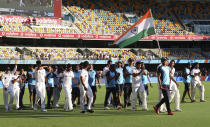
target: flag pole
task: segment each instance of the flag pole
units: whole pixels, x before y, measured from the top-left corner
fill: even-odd
[[[155,40],[157,41],[159,52],[157,53],[161,55],[159,56],[162,57],[162,55],[159,42],[156,30],[155,23],[151,9],[150,7],[150,13],[152,17],[154,26],[155,34]]]

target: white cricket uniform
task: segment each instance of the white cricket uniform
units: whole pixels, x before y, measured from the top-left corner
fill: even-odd
[[[163,97],[162,90],[160,88],[159,82],[157,85],[158,85],[158,91],[159,95],[158,98],[158,102],[160,102],[160,101]],[[162,112],[166,112],[167,111],[165,103],[161,105],[159,109],[161,113]],[[160,67],[162,66],[162,64],[159,64],[157,67],[157,73],[159,68]]]
[[[205,90],[203,85],[202,84],[200,80],[200,77],[198,76],[196,76],[192,78],[191,89],[191,91],[192,99],[195,100],[196,87],[199,89],[200,93],[200,99],[203,100],[204,100],[204,94]],[[194,69],[191,71],[191,75],[195,76],[193,75],[199,73],[200,73],[200,69]]]
[[[16,65],[13,70],[13,71],[7,74],[5,72],[2,76],[3,91],[3,96],[4,100],[5,110],[13,109],[12,108],[12,107],[14,96],[12,88],[12,83],[11,83],[13,75],[14,75],[14,71],[15,73],[17,69],[17,65]],[[10,100],[8,105],[8,103],[8,94],[10,94]],[[4,89],[7,88],[7,90]]]
[[[35,74],[36,86],[37,98],[36,105],[35,103],[34,109],[37,109],[38,103],[41,99],[41,109],[45,109],[45,93],[46,95],[45,87],[46,89],[45,83],[46,73],[45,69],[36,70],[38,69],[36,67],[35,70]]]
[[[66,111],[71,110],[73,110],[72,98],[71,94],[72,90],[72,78],[74,78],[74,74],[71,70],[70,72],[64,71],[62,76],[63,78],[63,84],[65,96],[65,103],[64,108]]]
[[[171,103],[174,97],[175,105],[175,110],[180,110],[180,93],[178,88],[177,87],[176,83],[174,81],[170,80],[170,90],[172,90],[170,93],[170,98],[169,100]],[[175,72],[175,68],[173,68],[172,71],[171,75],[174,76]]]
[[[144,89],[143,91],[144,86],[142,84],[142,74],[139,75],[135,77],[133,75],[132,79],[132,96],[133,94],[132,98],[133,96],[132,101],[132,110],[136,110],[136,103],[137,99],[137,95],[140,91],[140,95],[144,97],[142,98],[146,98],[145,95],[146,97],[146,93]],[[140,73],[141,71],[141,69],[136,69],[136,68],[132,70],[132,72],[133,74]],[[142,108],[145,109],[147,109],[147,105],[145,100],[143,100]]]
[[[103,78],[105,82],[105,87],[107,84],[107,77],[106,76],[107,72],[109,72],[110,71],[108,66],[104,67],[102,74],[103,76]],[[108,100],[108,104],[111,104],[112,97],[112,93],[110,93]]]
[[[20,108],[19,107],[19,102],[20,88],[20,80],[19,79],[14,83],[12,84],[13,88],[13,95],[15,96],[16,100],[16,109]],[[19,76],[20,75],[14,75],[12,78],[12,80],[16,80]]]
[[[88,100],[88,105],[87,109],[90,110],[91,108],[91,107],[93,100],[93,95],[92,90],[88,82],[89,74],[88,76],[88,71],[84,69],[83,68],[80,74],[80,102],[82,111],[86,110],[85,109],[84,104],[85,106],[85,97],[87,94],[89,101]],[[82,84],[81,78],[83,79],[85,87],[88,89],[86,90],[85,90]]]

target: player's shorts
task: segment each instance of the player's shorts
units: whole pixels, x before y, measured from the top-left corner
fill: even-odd
[[[36,89],[35,85],[28,85],[29,93],[36,93]]]
[[[80,91],[79,87],[73,87],[72,90],[72,97],[80,97]]]
[[[95,86],[91,86],[92,91],[93,93],[97,92],[97,87]]]
[[[123,92],[123,84],[116,84],[116,92],[119,93]]]
[[[184,83],[185,85],[185,90],[189,90],[190,88],[190,83]]]

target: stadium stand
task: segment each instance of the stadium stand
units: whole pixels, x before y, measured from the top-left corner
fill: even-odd
[[[78,48],[80,49],[74,48],[65,48],[35,47],[27,47],[23,48],[19,47],[20,48],[14,47],[6,47],[2,46],[4,47],[0,47],[0,59],[31,59],[52,60],[80,60],[84,59],[93,60],[104,60],[113,59],[125,61],[129,58],[132,58],[136,60],[151,59],[158,59],[163,56],[168,58],[171,59],[205,59],[209,57],[205,57],[202,55],[202,51],[199,49],[161,49],[160,54],[158,49],[136,49],[138,48],[133,49],[125,48],[127,49],[111,48],[112,49],[104,48]],[[29,51],[31,53],[26,53]]]
[[[64,20],[62,25],[44,25],[40,24],[27,26],[23,23],[19,22],[1,22],[2,28],[0,28],[0,31],[23,32],[53,33],[57,33],[72,34],[76,33],[93,34],[107,34],[120,35],[125,31],[132,25],[150,8],[152,12],[157,35],[176,36],[185,36],[189,35],[192,36],[196,34],[186,30],[185,24],[190,22],[194,20],[210,20],[210,10],[205,4],[201,2],[189,1],[182,2],[182,1],[177,2],[173,2],[170,4],[161,4],[156,1],[158,0],[141,0],[137,1],[123,0],[105,0],[101,1],[93,0],[83,0],[82,2],[79,0],[66,0],[63,9],[63,15],[68,15],[72,18]],[[69,23],[65,22],[69,19]],[[133,17],[129,17],[130,14]]]

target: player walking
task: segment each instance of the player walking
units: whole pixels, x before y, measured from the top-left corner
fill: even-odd
[[[87,71],[89,67],[89,62],[87,61],[86,60],[83,64],[83,68],[80,75],[80,101],[81,109],[82,109],[81,113],[85,113],[85,97],[87,94],[88,100],[87,112],[93,113],[94,112],[91,108],[91,107],[93,100],[93,95],[90,85],[88,84],[88,80],[89,76],[88,75],[88,71]]]
[[[199,68],[199,64],[197,63],[195,63],[194,67],[191,72],[192,79],[191,90],[192,94],[191,92],[192,98],[192,102],[195,102],[195,97],[196,87],[199,89],[200,93],[200,102],[205,102],[204,95],[204,90],[205,92],[204,87],[202,84],[200,80],[201,76],[201,73]]]
[[[5,109],[6,111],[11,110],[12,110],[12,105],[14,97],[13,91],[12,88],[12,82],[11,84],[12,78],[17,69],[17,64],[16,64],[13,70],[13,71],[10,72],[10,67],[7,67],[7,68],[4,74],[3,73],[1,80],[2,78],[3,90],[3,94]],[[8,95],[10,95],[10,100],[8,105],[8,103]]]
[[[69,64],[68,66],[67,64],[66,71],[64,71],[62,76],[63,80],[63,84],[65,96],[65,101],[64,110],[67,111],[73,111],[72,97],[71,92],[72,94],[72,79],[79,87],[79,85],[74,77],[74,74],[72,70],[72,65]],[[60,81],[61,83],[61,78]],[[61,88],[61,85],[60,86]]]
[[[35,72],[33,66],[30,66],[29,69],[28,73],[27,71],[27,76],[28,86],[30,97],[30,107],[33,109],[35,103],[36,97],[36,91],[35,84],[36,86],[35,76],[34,78]]]
[[[38,105],[38,103],[41,102],[41,112],[47,112],[47,110],[45,108],[45,92],[46,94],[45,87],[45,81],[47,85],[48,83],[48,81],[46,76],[46,72],[44,68],[41,64],[41,61],[38,61],[36,62],[37,66],[35,69],[35,74],[36,86],[37,100],[35,104],[34,109],[36,112]]]
[[[181,112],[182,110],[180,108],[180,93],[178,88],[175,82],[171,80],[170,81],[170,90],[172,90],[170,93],[170,100],[169,100],[171,103],[174,97],[175,105],[175,111]],[[174,59],[173,61],[172,59],[170,63],[171,69],[171,74],[174,78],[175,71],[175,67],[174,69],[175,63]]]
[[[168,62],[168,58],[162,58],[161,62],[162,61],[163,62],[161,67],[159,67],[158,74],[158,80],[160,87],[160,88],[162,91],[163,96],[164,96],[156,106],[154,106],[154,110],[155,110],[157,114],[159,114],[159,110],[160,106],[164,103],[166,104],[167,112],[168,110],[168,115],[172,115],[175,113],[171,112],[169,100],[170,94],[170,79],[176,83],[178,87],[179,85],[174,79],[172,75],[171,77],[170,70],[170,69],[168,65],[169,64]]]
[[[184,79],[185,89],[183,93],[182,100],[181,102],[184,103],[186,102],[184,99],[186,95],[187,92],[190,99],[192,103],[192,100],[193,102],[190,91],[191,77],[190,72],[191,66],[190,62],[187,67],[185,69],[183,75]]]
[[[90,69],[88,73],[89,75],[89,84],[91,87],[93,94],[93,102],[92,104],[93,108],[96,100],[97,87],[96,86],[96,79],[98,81],[99,87],[100,88],[101,88],[99,75],[97,73],[94,69],[92,63],[90,66]]]

